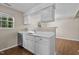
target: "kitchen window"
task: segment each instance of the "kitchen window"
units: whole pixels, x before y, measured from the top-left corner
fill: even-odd
[[[2,14],[2,16],[0,13],[0,28],[13,28],[14,26],[14,19],[12,17],[6,16]]]

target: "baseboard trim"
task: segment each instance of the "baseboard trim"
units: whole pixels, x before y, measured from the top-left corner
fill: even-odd
[[[58,39],[63,39],[61,40],[65,39],[63,40],[75,41],[79,41],[78,39],[73,39],[67,38],[59,37],[55,37]]]
[[[8,47],[0,50],[0,52],[3,51],[10,49],[19,45],[14,45],[9,47]]]

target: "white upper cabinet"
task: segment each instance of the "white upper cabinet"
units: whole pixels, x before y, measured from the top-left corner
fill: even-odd
[[[27,17],[28,16],[24,17],[24,24],[28,24],[27,21]]]
[[[47,7],[41,10],[41,22],[49,22],[54,21],[54,14],[55,14],[53,6],[48,6],[50,7]]]
[[[55,5],[50,3],[51,4],[46,3],[45,4],[41,4],[33,8],[25,14],[27,14],[29,16],[27,17],[27,15],[24,19],[26,20],[27,19],[27,22],[25,21],[24,21],[26,25],[27,23],[28,21],[31,20],[31,23],[33,23],[32,20],[35,21],[39,20],[37,21],[42,22],[53,22],[54,21],[55,9]],[[29,18],[28,17],[30,17],[30,20]],[[35,23],[35,22],[34,21],[34,23]]]

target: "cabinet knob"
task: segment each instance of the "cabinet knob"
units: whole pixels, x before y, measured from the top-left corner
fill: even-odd
[[[41,38],[40,40],[42,40]]]

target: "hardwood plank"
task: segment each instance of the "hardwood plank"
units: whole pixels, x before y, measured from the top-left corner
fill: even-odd
[[[79,41],[74,41],[60,38],[57,38],[56,41],[56,49],[57,55],[79,55]],[[21,47],[17,47],[19,46],[13,48],[0,52],[0,55],[34,55],[32,53],[25,49]]]
[[[56,41],[56,48],[57,54],[64,55],[79,55],[79,41],[74,41],[65,39],[59,38],[57,38]]]
[[[32,53],[22,47],[17,47],[19,46],[13,48],[0,52],[0,55],[32,55]]]

